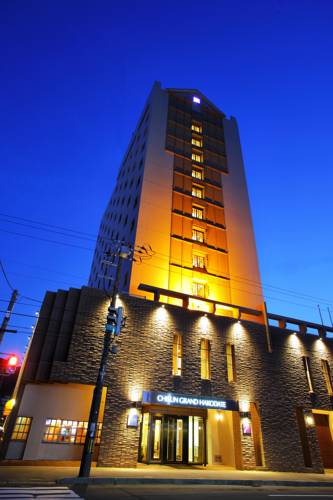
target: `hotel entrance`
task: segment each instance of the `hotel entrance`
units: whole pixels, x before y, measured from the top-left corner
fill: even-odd
[[[171,464],[204,464],[206,461],[205,432],[206,418],[202,415],[186,415],[156,414],[147,412],[143,414],[140,453],[139,461],[148,463]]]

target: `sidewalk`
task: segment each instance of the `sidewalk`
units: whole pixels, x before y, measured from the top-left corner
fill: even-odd
[[[325,474],[258,471],[242,471],[221,467],[196,468],[148,465],[135,468],[122,468],[92,467],[90,478],[77,478],[79,467],[28,466],[15,466],[1,465],[0,470],[0,486],[52,485],[59,484],[63,485],[84,484],[208,484],[255,486],[308,486],[333,488],[333,470]]]

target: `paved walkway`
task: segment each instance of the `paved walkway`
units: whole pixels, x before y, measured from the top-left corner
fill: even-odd
[[[185,467],[159,466],[149,465],[136,468],[119,468],[93,467],[91,471],[93,482],[126,484],[141,483],[167,483],[190,484],[200,483],[209,481],[213,484],[242,484],[247,485],[254,484],[259,485],[263,482],[269,484],[293,483],[295,486],[312,484],[333,487],[333,470],[324,474],[257,471],[240,471],[223,467]],[[67,484],[71,484],[69,478],[77,478],[78,472],[78,467],[35,466],[15,466],[1,465],[0,470],[0,486],[29,485],[51,485],[67,477]]]

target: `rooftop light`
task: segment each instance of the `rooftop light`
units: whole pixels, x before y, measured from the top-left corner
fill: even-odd
[[[200,98],[199,98],[195,96],[193,96],[193,102],[198,104],[202,103],[201,102]]]

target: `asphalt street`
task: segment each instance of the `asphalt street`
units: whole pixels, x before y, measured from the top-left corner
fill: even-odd
[[[301,488],[288,489],[282,488],[260,488],[246,487],[240,488],[221,486],[204,486],[197,485],[193,486],[173,485],[149,485],[121,486],[99,485],[91,485],[89,486],[77,486],[70,488],[81,497],[87,500],[122,500],[126,499],[139,500],[197,500],[201,499],[206,500],[228,499],[235,500],[255,500],[259,499],[272,500],[304,499],[308,498],[312,500],[318,499],[333,498],[333,489],[323,488],[318,488],[314,489],[310,488],[305,489]]]

